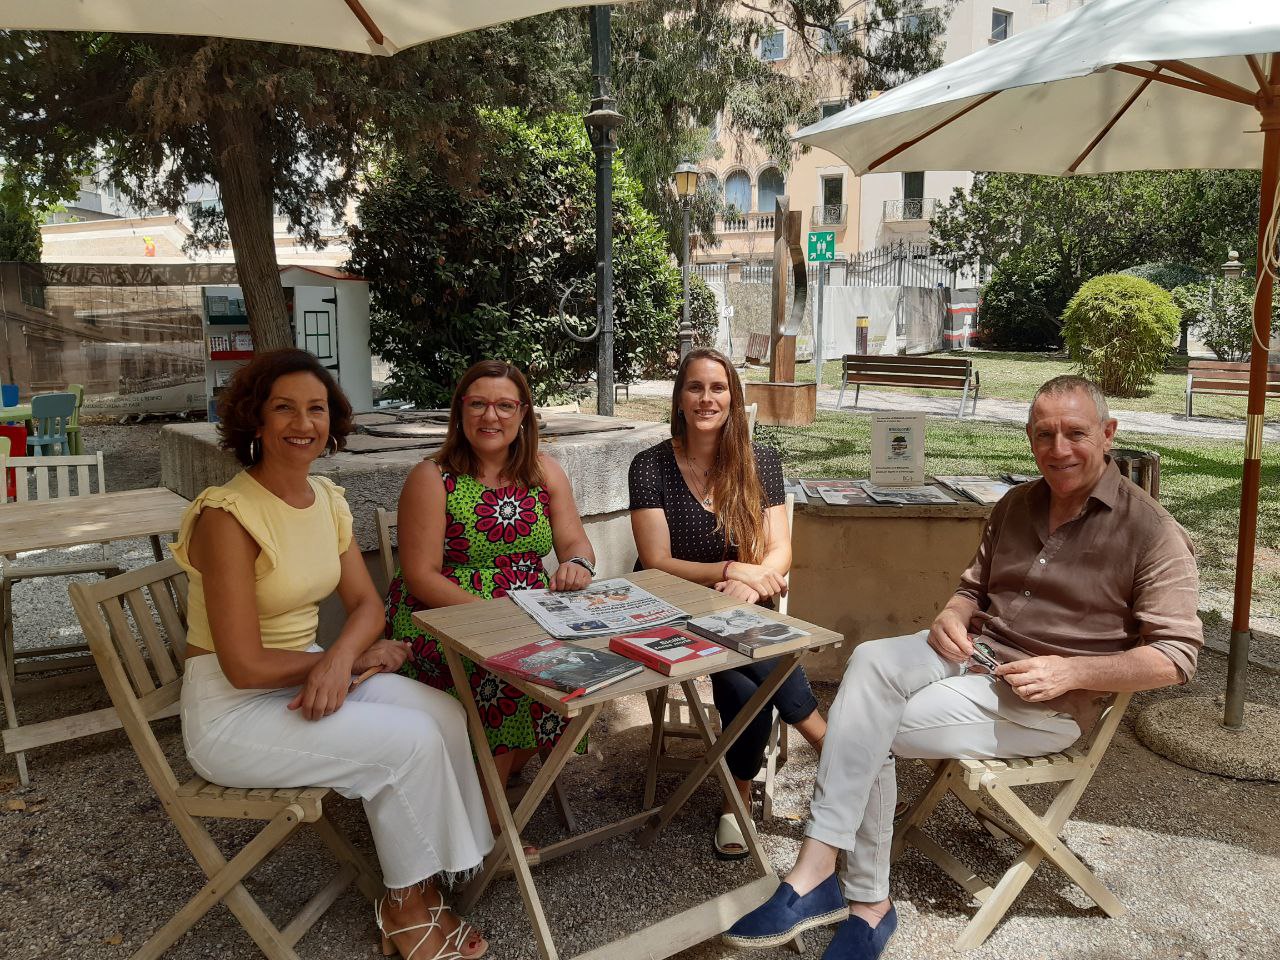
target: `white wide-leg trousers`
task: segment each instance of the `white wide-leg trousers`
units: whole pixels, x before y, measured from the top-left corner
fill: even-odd
[[[470,748],[464,708],[449,695],[401,675],[376,674],[351,693],[337,712],[313,722],[286,707],[300,689],[239,690],[226,679],[214,654],[187,660],[181,697],[181,720],[186,753],[197,774],[223,786],[248,788],[322,786],[363,801],[386,886],[399,889],[440,874],[460,874],[477,866],[494,844]]]
[[[865,642],[855,648],[830,711],[806,835],[846,852],[841,881],[848,901],[877,902],[889,896],[889,864],[896,797],[895,757],[930,759],[976,759],[1029,757],[1061,751],[1080,737],[1080,730],[1072,717],[1020,699],[1006,683],[988,675],[965,673],[961,667],[938,656],[927,643],[928,632]]]

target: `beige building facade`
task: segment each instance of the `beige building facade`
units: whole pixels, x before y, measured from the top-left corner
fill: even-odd
[[[792,209],[801,211],[803,232],[818,230],[834,232],[838,260],[899,241],[926,242],[930,234],[932,218],[957,188],[966,189],[974,178],[970,171],[926,171],[857,176],[834,155],[823,150],[793,151],[789,168],[769,157],[755,141],[735,142],[720,123],[712,133],[718,156],[705,158],[700,165],[709,186],[722,194],[725,213],[717,220],[718,246],[703,246],[696,255],[697,262],[758,261],[770,259],[776,196],[788,195]],[[951,62],[1082,6],[1088,0],[960,0],[952,5],[944,36],[943,61]],[[848,95],[831,54],[823,53],[823,36],[812,35],[806,44],[789,29],[781,29],[758,45],[757,55],[790,74],[815,76],[820,91],[817,106],[824,117],[844,109]],[[855,29],[863,0],[855,0],[836,30]],[[924,0],[924,10],[941,6],[934,0]]]

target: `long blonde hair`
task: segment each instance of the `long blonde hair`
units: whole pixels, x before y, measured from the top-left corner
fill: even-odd
[[[691,351],[682,362],[676,376],[672,398],[671,417],[671,436],[687,448],[688,428],[680,408],[680,399],[692,362],[705,359],[715,361],[724,369],[729,386],[730,397],[728,415],[721,428],[711,484],[715,504],[716,530],[724,535],[726,555],[733,544],[737,546],[739,560],[750,563],[760,563],[765,553],[764,491],[758,476],[743,401],[743,388],[739,377],[729,359],[715,349],[701,348]]]

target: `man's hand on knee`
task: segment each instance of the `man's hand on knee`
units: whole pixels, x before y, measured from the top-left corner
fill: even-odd
[[[1018,696],[1027,702],[1041,702],[1050,700],[1081,687],[1075,668],[1078,658],[1057,656],[1041,656],[1001,664],[996,671],[998,676],[1003,677]]]
[[[973,651],[973,644],[968,631],[968,618],[950,607],[946,607],[936,617],[931,627],[927,640],[931,648],[942,658],[954,663],[962,663],[969,659]]]

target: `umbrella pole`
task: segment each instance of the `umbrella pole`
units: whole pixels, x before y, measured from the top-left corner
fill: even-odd
[[[1261,108],[1264,139],[1258,242],[1258,287],[1254,305],[1254,341],[1251,352],[1246,431],[1231,638],[1223,725],[1230,730],[1239,730],[1243,727],[1249,650],[1251,639],[1250,616],[1261,465],[1261,452],[1273,293],[1273,279],[1267,267],[1271,251],[1267,249],[1268,228],[1275,209],[1277,184],[1280,179],[1280,103]]]

